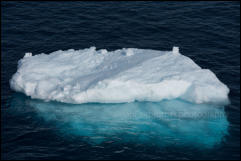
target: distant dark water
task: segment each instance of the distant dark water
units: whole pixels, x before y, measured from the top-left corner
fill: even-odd
[[[1,61],[1,159],[7,159],[240,159],[240,32],[240,2],[234,2],[1,2],[2,11],[1,16],[1,44],[2,48]],[[212,70],[222,82],[230,88],[230,98],[231,104],[225,107],[225,113],[229,123],[228,134],[221,144],[210,149],[201,149],[186,146],[180,147],[171,146],[163,148],[159,148],[151,144],[130,144],[122,142],[113,143],[107,142],[98,146],[90,144],[82,138],[71,135],[62,135],[55,123],[47,121],[38,116],[38,113],[29,106],[30,99],[21,94],[17,94],[9,88],[9,80],[17,69],[17,62],[27,51],[34,54],[47,53],[62,49],[83,49],[91,46],[111,50],[130,47],[143,49],[170,50],[174,46],[179,46],[181,53],[193,59],[199,66]]]

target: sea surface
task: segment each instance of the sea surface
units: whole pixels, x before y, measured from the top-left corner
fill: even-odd
[[[6,2],[1,2],[1,152],[1,159],[129,159],[240,159],[240,2],[113,2],[109,1],[99,2]],[[22,58],[26,52],[31,52],[35,55],[60,50],[88,48],[92,46],[101,49],[113,50],[125,48],[133,48],[162,50],[171,50],[173,46],[178,46],[182,54],[191,58],[201,67],[213,71],[220,80],[229,87],[230,91],[229,97],[230,103],[221,108],[210,105],[195,105],[179,100],[155,102],[138,102],[119,104],[99,104],[101,103],[76,105],[53,102],[48,102],[33,99],[10,89],[9,81],[17,69],[18,60]],[[156,113],[179,111],[179,107],[185,115],[177,116],[155,117]],[[199,114],[208,114],[204,112],[218,115],[205,117],[200,117]]]

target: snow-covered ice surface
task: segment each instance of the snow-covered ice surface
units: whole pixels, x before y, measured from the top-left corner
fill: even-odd
[[[194,103],[222,103],[228,100],[229,89],[226,85],[219,81],[213,72],[207,69],[202,69],[189,58],[179,53],[179,47],[174,47],[172,51],[163,51],[144,49],[128,48],[112,51],[108,51],[104,49],[98,50],[94,47],[80,50],[71,49],[64,51],[60,50],[49,54],[40,54],[32,56],[32,53],[26,53],[24,57],[18,62],[18,69],[10,81],[10,85],[13,90],[24,93],[32,98],[41,99],[47,101],[54,101],[77,104],[94,102],[105,103],[118,103],[138,101],[160,101],[166,99],[175,99],[177,98]]]

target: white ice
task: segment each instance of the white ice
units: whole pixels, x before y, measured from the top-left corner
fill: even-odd
[[[178,47],[174,47],[172,51],[163,51],[144,49],[128,48],[112,51],[108,51],[105,49],[98,50],[94,47],[80,50],[71,49],[64,51],[60,50],[47,54],[32,55],[32,53],[26,53],[24,57],[18,62],[18,69],[10,81],[10,85],[13,90],[24,93],[32,98],[42,99],[46,101],[54,100],[61,102],[78,104],[91,102],[110,103],[117,103],[139,101],[160,101],[164,99],[174,99],[178,98],[184,100],[194,103],[220,103],[228,100],[228,95],[229,91],[228,87],[219,80],[211,70],[207,69],[203,69],[196,64],[189,58],[181,54]]]

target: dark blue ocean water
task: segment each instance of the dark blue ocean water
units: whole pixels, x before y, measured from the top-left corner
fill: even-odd
[[[1,135],[1,159],[240,159],[240,13],[240,2],[1,2]],[[27,52],[32,52],[33,54],[48,53],[58,50],[87,48],[91,46],[111,50],[130,47],[137,48],[163,50],[171,50],[173,46],[179,46],[181,53],[193,59],[199,66],[212,70],[222,82],[230,88],[230,104],[221,109],[210,107],[198,107],[222,114],[222,119],[203,119],[159,120],[152,117],[152,121],[145,119],[137,112],[150,113],[161,107],[165,107],[169,110],[174,103],[188,112],[192,110],[192,105],[180,101],[155,103],[148,102],[125,104],[99,104],[69,105],[53,102],[47,103],[40,100],[33,100],[23,94],[12,91],[9,86],[9,80],[17,69],[17,62]],[[137,117],[131,121],[125,114],[130,111],[135,113]],[[179,126],[178,131],[168,131],[173,126]],[[113,134],[114,129],[117,135],[107,135],[107,131]],[[104,129],[102,133],[96,130]]]

